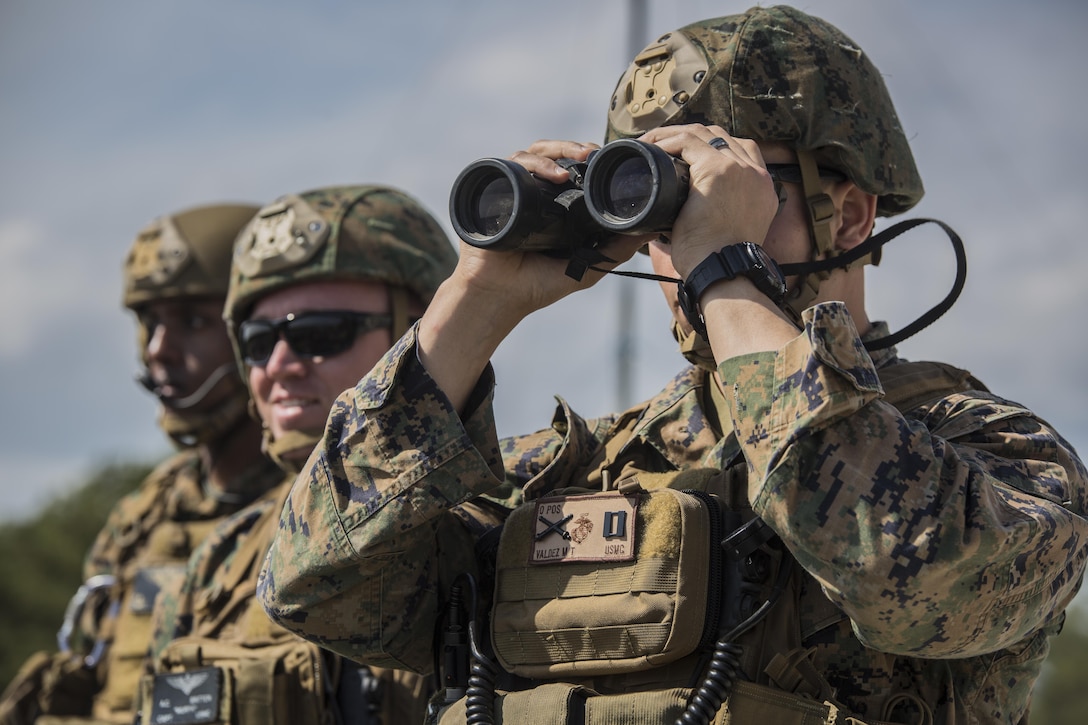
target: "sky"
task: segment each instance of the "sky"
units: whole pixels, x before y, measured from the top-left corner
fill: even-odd
[[[0,478],[0,520],[28,516],[51,497],[81,483],[95,467],[115,461],[156,461],[171,450],[155,424],[156,403],[133,381],[138,369],[134,322],[121,305],[121,263],[137,231],[155,217],[199,204],[229,202],[267,203],[281,195],[341,183],[390,183],[416,196],[447,226],[450,182],[477,157],[505,157],[540,137],[601,141],[608,98],[631,57],[627,0],[429,0],[377,1],[197,0],[173,1],[0,0]],[[898,347],[908,359],[940,359],[969,369],[999,394],[1026,404],[1056,426],[1076,447],[1088,453],[1088,344],[1083,333],[1088,246],[1082,242],[1088,138],[1085,134],[1088,6],[1076,0],[1025,3],[1008,0],[811,0],[798,6],[837,25],[865,50],[885,77],[926,185],[927,195],[906,217],[940,218],[964,237],[969,264],[966,291],[949,314]],[[532,431],[548,424],[558,394],[585,416],[599,415],[652,395],[684,364],[668,331],[668,315],[656,283],[610,279],[527,319],[496,353],[497,415],[501,434]],[[871,316],[902,328],[943,297],[954,279],[953,255],[935,226],[926,224],[886,247],[883,265],[869,273],[868,304]],[[691,21],[744,11],[748,1],[647,0],[646,30],[638,46]],[[619,307],[633,315],[632,384],[626,397],[616,387]]]

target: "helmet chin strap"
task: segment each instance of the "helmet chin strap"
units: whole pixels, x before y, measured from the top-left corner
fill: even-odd
[[[203,400],[219,381],[236,369],[236,363],[232,361],[220,366],[210,373],[203,383],[191,394],[182,398],[167,400],[161,395],[161,386],[157,385],[146,368],[136,377],[137,382],[157,397],[164,406],[176,410],[185,410],[198,404]]]
[[[391,342],[396,342],[409,328],[414,323],[414,319],[410,314],[410,296],[407,289],[399,285],[388,284],[387,287],[391,314],[393,319],[391,327]]]
[[[273,436],[271,431],[266,425],[262,424],[262,451],[282,469],[287,473],[297,475],[301,470],[312,449],[320,442],[323,434],[323,429],[319,431],[289,431],[279,436]],[[305,455],[300,457],[296,455],[299,451],[304,451]]]
[[[823,191],[815,158],[811,152],[797,149],[796,154],[801,172],[803,190],[805,197],[805,209],[808,220],[814,258],[834,258],[839,251],[835,247],[830,225],[835,215],[835,206],[830,196]],[[818,296],[821,283],[829,277],[830,269],[801,274],[795,288],[788,296],[784,309],[791,317],[796,324],[800,324],[802,311],[812,305]]]
[[[215,440],[233,427],[245,416],[248,391],[237,372],[236,364],[232,361],[217,367],[192,394],[178,399],[163,398],[161,386],[157,385],[146,368],[136,376],[137,382],[158,398],[161,404],[159,425],[178,446],[189,448]],[[218,383],[233,373],[238,377],[234,392],[212,410],[201,413],[185,412],[202,402]]]
[[[164,405],[160,407],[159,424],[162,429],[178,446],[189,448],[214,442],[237,427],[246,417],[248,394],[244,386],[239,383],[228,397],[212,410],[200,413],[190,412],[182,414]]]

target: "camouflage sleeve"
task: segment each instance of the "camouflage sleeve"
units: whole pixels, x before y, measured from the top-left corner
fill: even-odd
[[[491,411],[493,380],[489,370],[481,384],[478,407],[463,422],[416,358],[414,332],[409,332],[355,388],[344,393],[333,407],[325,433],[291,491],[258,585],[258,595],[272,620],[320,645],[362,663],[426,673],[432,668],[432,640],[444,593],[458,572],[478,573],[474,548],[482,527],[475,529],[463,522],[484,509],[465,503],[504,485],[505,473]]]
[[[751,472],[749,494],[754,507],[850,618],[857,636],[868,646],[888,652],[935,658],[971,656],[1004,648],[1058,617],[1077,589],[1084,570],[1088,529],[1085,519],[1086,470],[1070,446],[1043,422],[1020,405],[981,392],[951,395],[910,417],[884,402],[877,375],[843,304],[818,305],[804,313],[805,332],[776,353],[750,355],[726,361],[720,366],[736,429]]]

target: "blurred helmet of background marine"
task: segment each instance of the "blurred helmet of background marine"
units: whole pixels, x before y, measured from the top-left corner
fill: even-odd
[[[440,284],[449,276],[457,262],[457,253],[437,220],[416,200],[398,189],[374,185],[327,187],[284,196],[259,211],[236,239],[224,315],[238,364],[245,371],[246,367],[239,343],[239,328],[260,299],[287,287],[321,281],[366,281],[383,283],[388,291],[394,341],[413,324],[412,308],[430,302]],[[264,425],[265,452],[284,468],[291,468],[282,455],[303,447],[312,448],[322,431],[293,431],[277,440]]]
[[[660,126],[695,123],[721,126],[732,136],[767,142],[781,142],[797,152],[809,214],[809,224],[815,254],[832,257],[839,253],[832,244],[829,224],[835,208],[820,188],[817,169],[822,167],[844,172],[859,189],[877,196],[877,215],[890,216],[910,210],[922,197],[925,191],[906,137],[881,74],[861,48],[835,26],[788,6],[754,7],[744,13],[700,21],[663,35],[640,52],[619,80],[610,102],[605,141],[635,137]],[[814,300],[825,272],[807,275],[806,283],[788,303],[797,314]]]
[[[123,266],[124,291],[123,304],[137,315],[140,357],[145,369],[138,380],[160,399],[159,425],[178,446],[189,447],[214,441],[247,415],[248,391],[234,363],[224,364],[213,370],[197,388],[184,398],[168,398],[160,394],[148,371],[148,347],[155,332],[145,324],[144,312],[158,303],[206,301],[221,303],[227,295],[233,242],[240,231],[260,208],[256,205],[238,204],[214,204],[195,207],[156,219],[138,233]],[[201,405],[217,389],[226,391],[217,405]],[[224,345],[230,344],[223,328]]]

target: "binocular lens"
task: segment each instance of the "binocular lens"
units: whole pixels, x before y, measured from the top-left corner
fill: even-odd
[[[689,179],[687,164],[655,145],[631,139],[621,139],[607,144],[594,155],[589,162],[584,185],[587,209],[597,224],[609,231],[628,234],[642,234],[669,230],[687,195]]]
[[[477,160],[464,169],[454,182],[450,197],[450,215],[454,230],[463,241],[475,247],[496,250],[542,251],[570,257],[574,250],[593,249],[611,233],[642,234],[669,230],[687,196],[689,179],[688,166],[656,145],[621,138],[591,153],[585,161],[557,158],[556,163],[569,171],[569,180],[556,184],[535,176],[519,163],[493,157]]]
[[[568,215],[568,208],[555,202],[563,188],[536,178],[524,166],[508,160],[488,158],[478,160],[466,167],[455,181],[450,195],[450,215],[454,230],[462,240],[478,248],[520,250],[561,248],[564,241],[563,225]]]
[[[624,160],[617,164],[607,182],[607,195],[600,201],[606,212],[620,219],[630,219],[640,215],[654,196],[654,180],[643,157],[636,156]]]
[[[514,199],[513,186],[507,177],[500,176],[481,182],[470,196],[467,202],[471,226],[479,233],[488,237],[497,235],[509,224],[514,212]]]
[[[521,214],[519,186],[524,187],[524,182],[518,178],[518,173],[529,176],[521,167],[496,159],[482,159],[468,166],[456,180],[450,199],[450,213],[455,230],[462,239],[477,246],[501,245],[517,224],[517,217]]]

